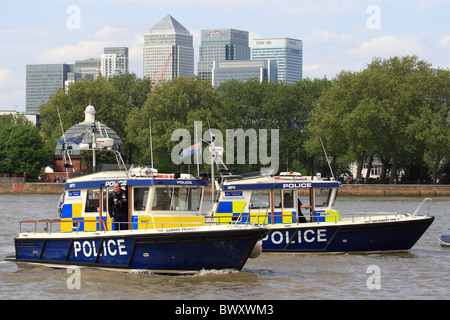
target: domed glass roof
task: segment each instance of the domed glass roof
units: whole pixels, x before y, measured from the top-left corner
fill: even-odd
[[[63,136],[59,137],[61,142],[65,138],[67,143],[66,147],[70,146],[72,149],[70,152],[71,155],[80,155],[79,145],[80,141],[70,142],[68,139],[83,135],[81,143],[84,144],[92,144],[92,140],[93,136],[92,133],[95,128],[95,137],[97,138],[101,137],[110,138],[114,140],[114,148],[118,149],[122,146],[122,142],[120,138],[112,129],[105,125],[99,122],[95,122],[95,110],[93,106],[89,105],[85,111],[85,121],[77,124],[73,126],[65,132]],[[62,143],[58,142],[55,151],[54,155],[62,155],[63,147]]]

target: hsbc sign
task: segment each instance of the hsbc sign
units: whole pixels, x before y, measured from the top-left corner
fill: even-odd
[[[256,41],[256,45],[267,45],[265,44],[270,45],[272,42],[269,40],[265,41],[265,40],[261,41]]]

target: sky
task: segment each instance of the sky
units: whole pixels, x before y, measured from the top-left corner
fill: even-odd
[[[365,68],[375,57],[388,58],[394,56],[415,55],[431,64],[435,68],[450,68],[450,0],[395,0],[389,1],[363,0],[194,0],[40,0],[2,0],[2,9],[0,13],[0,110],[15,110],[25,113],[25,72],[27,64],[64,63],[73,63],[78,60],[101,56],[104,46],[129,46],[130,71],[142,78],[142,54],[145,33],[169,13],[194,35],[195,71],[197,66],[201,29],[230,28],[248,31],[251,39],[275,37],[301,39],[303,44],[303,78],[333,78],[342,70],[357,71]]]

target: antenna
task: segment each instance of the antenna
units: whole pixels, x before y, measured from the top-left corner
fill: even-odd
[[[199,138],[197,130],[197,122],[194,122],[194,146],[195,146],[194,150],[196,158],[197,170],[197,177],[201,176],[200,175],[199,166],[199,154],[201,150],[202,146],[201,138]],[[201,131],[200,134],[201,136]]]
[[[210,150],[211,162],[211,187],[212,203],[214,203],[214,188],[215,184],[214,173],[214,160],[215,154],[214,156],[215,146],[215,137],[211,130],[209,120],[208,118],[208,126],[211,140],[209,150]]]
[[[321,137],[319,137],[324,153],[329,167],[331,174],[334,180],[335,180],[335,177],[331,166],[330,161],[328,157],[322,141]]]
[[[150,141],[151,157],[151,165],[152,169],[154,168],[153,163],[153,159],[152,142],[152,131],[151,120],[149,117],[149,131]]]
[[[68,149],[66,149],[67,151],[66,153],[65,150],[65,145],[67,145],[67,142],[65,137],[65,133],[63,129],[62,123],[58,106],[56,106],[59,120],[62,133],[64,141],[63,150],[63,156],[64,166],[66,169],[66,174],[68,177],[68,167],[72,167],[73,172],[75,172],[71,158]],[[65,154],[67,153],[69,160],[69,166],[66,166]]]

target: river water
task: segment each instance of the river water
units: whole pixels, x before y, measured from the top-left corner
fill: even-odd
[[[431,214],[437,218],[429,229],[410,251],[401,253],[345,254],[285,254],[263,253],[258,259],[249,259],[242,272],[230,271],[206,271],[192,276],[168,276],[145,274],[132,274],[86,268],[80,269],[78,286],[71,285],[72,273],[65,269],[54,269],[43,266],[5,261],[5,257],[15,254],[13,238],[19,233],[19,221],[29,219],[50,219],[59,217],[55,209],[59,195],[0,195],[0,299],[43,299],[47,300],[62,299],[117,299],[210,300],[281,300],[314,299],[448,299],[450,292],[450,247],[441,247],[435,238],[450,233],[450,198],[434,198],[431,207]],[[404,197],[398,198],[338,197],[336,207],[342,212],[368,211],[373,212],[385,211],[413,212],[423,198]]]

